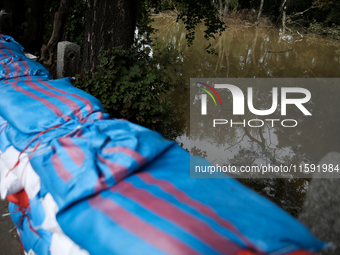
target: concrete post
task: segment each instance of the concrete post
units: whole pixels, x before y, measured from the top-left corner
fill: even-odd
[[[77,72],[79,64],[80,54],[80,46],[71,42],[65,41],[63,41],[58,43],[57,50],[57,78],[67,77],[71,77],[75,75]]]

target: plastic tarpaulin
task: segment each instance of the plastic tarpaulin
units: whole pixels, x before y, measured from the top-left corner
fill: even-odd
[[[13,202],[27,198],[28,206],[10,204],[10,210],[26,252],[33,252],[37,254],[211,254],[306,254],[320,250],[325,244],[317,239],[300,223],[274,204],[232,179],[190,179],[190,155],[175,143],[165,139],[158,133],[124,120],[109,119],[98,99],[72,86],[68,78],[52,80],[47,70],[24,56],[21,46],[8,36],[0,35],[0,42],[0,149],[1,193],[6,193]],[[203,159],[194,157],[193,161],[202,166],[211,164]]]

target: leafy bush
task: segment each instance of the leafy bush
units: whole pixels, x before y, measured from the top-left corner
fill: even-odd
[[[340,26],[338,26],[334,24],[333,25],[332,27],[328,26],[325,26],[324,24],[316,22],[316,20],[313,20],[313,22],[311,22],[309,26],[308,31],[312,33],[322,35],[326,35],[334,39],[340,40]]]
[[[168,128],[173,121],[171,114],[173,107],[173,103],[168,98],[163,95],[168,92],[175,91],[179,84],[174,83],[170,77],[166,74],[166,67],[177,59],[176,53],[174,54],[171,45],[161,51],[158,47],[151,52],[151,48],[147,47],[141,50],[136,47],[129,49],[116,48],[106,51],[100,51],[101,65],[97,69],[92,78],[86,71],[77,76],[75,85],[96,97],[101,101],[105,109],[112,117],[128,119],[128,120],[158,131]]]

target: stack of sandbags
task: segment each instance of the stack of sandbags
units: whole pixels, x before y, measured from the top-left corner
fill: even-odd
[[[25,57],[20,46],[10,37],[2,35],[0,39],[0,92],[1,196],[11,200],[10,211],[26,253],[47,254],[217,254],[241,255],[249,254],[309,254],[322,248],[326,245],[314,237],[303,225],[272,203],[232,179],[190,179],[190,160],[193,165],[210,166],[208,162],[200,158],[192,157],[175,143],[165,140],[160,134],[124,120],[109,119],[99,101],[85,92],[73,87],[69,79],[51,80],[46,69]]]
[[[33,169],[29,161],[29,157],[28,153],[21,153],[14,148],[7,139],[3,131],[0,135],[0,176],[0,191],[1,199],[5,199],[7,195],[10,200],[18,204],[10,203],[10,210],[12,217],[18,227],[18,233],[26,251],[30,254],[48,254],[48,250],[51,255],[55,254],[76,255],[85,255],[89,253],[82,249],[64,234],[56,220],[56,213],[60,210],[49,192],[44,197],[40,197],[40,178]],[[0,125],[6,125],[6,121],[0,117]]]

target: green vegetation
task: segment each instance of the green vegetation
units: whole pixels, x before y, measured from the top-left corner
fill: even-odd
[[[161,50],[155,46],[151,57],[149,46],[145,50],[138,49],[136,46],[129,49],[123,49],[119,47],[106,51],[100,53],[101,64],[97,68],[98,71],[92,75],[87,71],[77,76],[75,85],[98,98],[102,103],[105,109],[112,117],[119,118],[123,118],[155,130],[164,131],[174,122],[176,111],[170,99],[164,97],[164,93],[178,89],[179,83],[175,83],[166,73],[167,66],[172,63],[176,62],[177,55],[173,53],[171,46]]]

